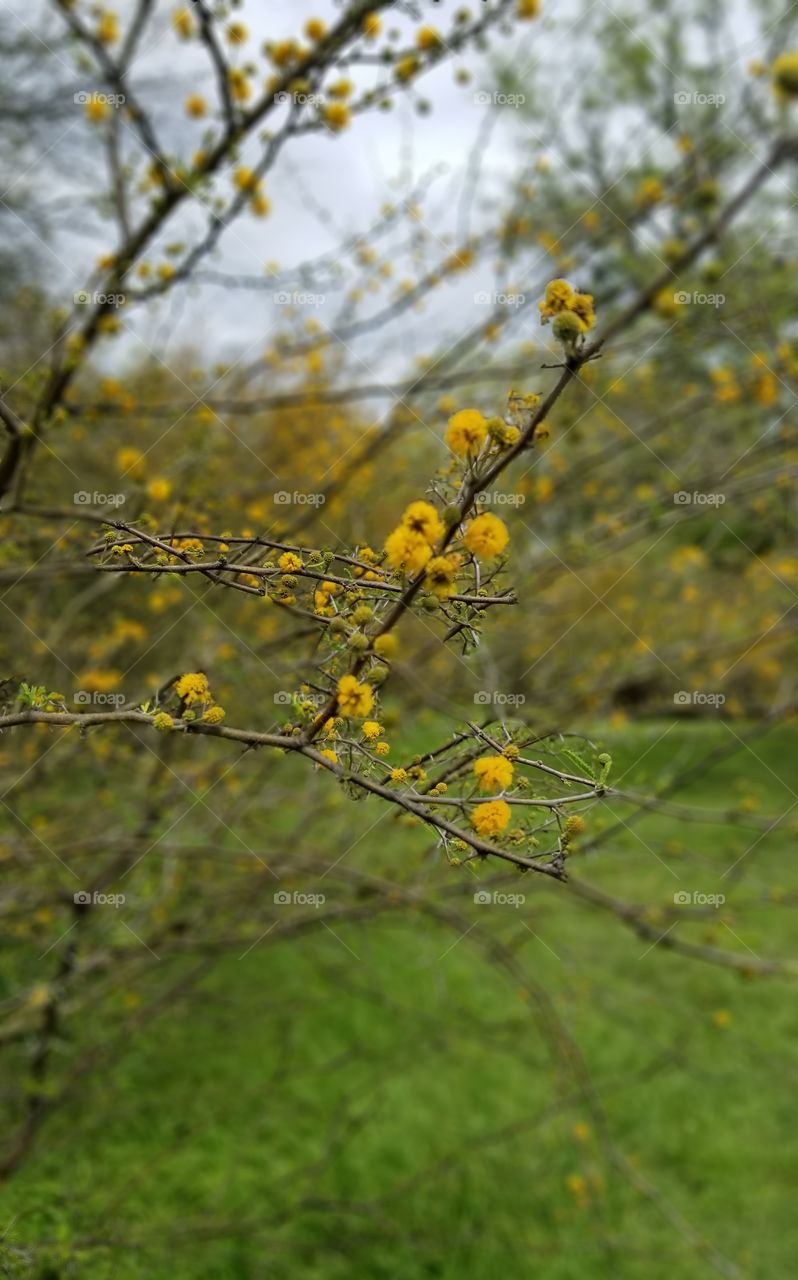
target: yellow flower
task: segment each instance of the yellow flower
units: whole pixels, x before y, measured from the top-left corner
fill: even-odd
[[[439,48],[443,42],[439,32],[434,28],[430,26],[423,26],[416,32],[416,44],[419,49],[426,51]]]
[[[371,720],[365,720],[362,726],[362,732],[367,739],[372,740],[380,737],[383,731],[382,727],[377,721]]]
[[[389,659],[395,655],[398,647],[398,640],[393,634],[387,633],[376,637],[373,643],[373,650],[378,656]]]
[[[491,836],[499,834],[508,826],[511,816],[510,806],[503,800],[493,800],[478,805],[471,814],[471,824],[480,836]]]
[[[175,682],[175,690],[178,696],[185,702],[188,707],[196,703],[207,703],[212,700],[207,678],[204,673],[186,673]]]
[[[167,732],[174,727],[174,722],[172,716],[165,712],[158,712],[153,718],[152,722],[157,731],[162,732]]]
[[[141,473],[145,459],[144,455],[138,449],[131,447],[127,447],[119,449],[116,456],[117,467],[121,474],[125,474],[129,472],[135,475]]]
[[[86,103],[84,108],[87,119],[93,124],[100,123],[106,119],[110,113],[110,108],[109,104],[96,95],[92,95]]]
[[[327,92],[330,97],[338,99],[345,99],[351,96],[354,90],[354,86],[352,81],[344,78],[328,86]]]
[[[278,558],[278,566],[283,573],[292,573],[303,568],[303,563],[300,557],[292,552],[285,552]]]
[[[592,327],[595,321],[595,317],[593,309],[593,299],[592,295],[575,292],[572,298],[571,311],[579,317],[583,330],[586,331]]]
[[[455,593],[455,581],[457,572],[460,566],[460,559],[456,555],[433,557],[426,566],[426,584],[430,591],[439,599],[446,599]]]
[[[150,499],[154,501],[163,501],[169,498],[171,491],[171,485],[166,479],[156,478],[151,481],[147,487],[147,494]]]
[[[388,742],[384,741],[379,741],[375,747],[375,753],[380,757],[387,755],[390,751],[390,746]]]
[[[261,193],[257,193],[252,199],[249,206],[250,210],[255,216],[264,217],[270,213],[271,209],[271,204],[268,198]]]
[[[190,118],[199,119],[207,115],[207,103],[205,98],[200,94],[191,94],[185,101],[184,106],[186,113]]]
[[[573,302],[574,292],[571,285],[567,281],[560,279],[555,279],[548,284],[545,291],[543,302],[538,304],[543,323],[547,323],[549,319],[563,310],[573,310]]]
[[[772,73],[774,89],[782,96],[789,97],[798,96],[798,50],[787,52],[777,57],[772,66]]]
[[[583,818],[577,814],[573,814],[568,817],[564,824],[564,833],[569,840],[576,838],[584,832],[586,824]]]
[[[230,87],[231,94],[234,100],[241,103],[248,101],[252,93],[252,87],[244,71],[240,68],[231,68],[228,73],[228,80]]]
[[[338,764],[338,756],[332,749],[324,748],[318,753],[334,764]]]
[[[402,524],[424,538],[428,543],[433,544],[437,543],[444,533],[444,527],[434,506],[426,501],[417,501],[410,504],[405,510],[402,516]]]
[[[194,26],[192,16],[189,10],[185,7],[180,7],[172,14],[172,22],[173,28],[178,36],[183,39],[187,39],[193,34]]]
[[[339,131],[347,127],[351,120],[351,110],[347,104],[342,102],[333,102],[325,105],[322,112],[325,123],[334,131]]]
[[[326,24],[321,18],[311,18],[305,23],[304,32],[308,39],[314,42],[318,42],[322,40],[326,34],[327,28]]]
[[[413,55],[407,55],[396,64],[395,71],[396,77],[399,81],[404,82],[409,81],[418,69],[418,63],[417,58]]]
[[[233,180],[235,185],[240,191],[255,192],[259,184],[259,179],[252,169],[245,167],[240,167],[233,173]]]
[[[636,198],[639,204],[650,206],[659,203],[664,199],[665,191],[661,180],[655,176],[649,176],[641,181],[638,187]]]
[[[485,791],[505,790],[511,783],[513,778],[513,764],[503,756],[486,756],[475,760],[473,764],[473,770],[478,780],[480,790]]]
[[[432,553],[431,547],[424,537],[403,525],[399,525],[386,539],[385,546],[388,562],[392,567],[407,573],[416,573],[423,569],[431,557]]]
[[[371,710],[374,704],[373,690],[366,684],[359,682],[354,675],[349,674],[340,678],[337,686],[339,710],[344,717],[365,718]]]
[[[520,20],[530,20],[535,18],[539,15],[541,8],[541,0],[518,0],[516,15]]]
[[[487,421],[479,410],[473,409],[464,409],[453,415],[449,420],[445,438],[446,443],[452,452],[460,456],[476,453],[486,438],[488,431]]]
[[[202,718],[203,722],[214,725],[219,723],[225,718],[226,712],[221,706],[215,705],[206,710],[203,714]]]
[[[406,781],[408,777],[407,772],[404,768],[395,768],[391,770],[390,777],[390,781],[394,783],[402,783]]]
[[[375,40],[379,35],[382,29],[382,19],[377,13],[368,13],[363,20],[363,34],[367,40]]]
[[[464,536],[465,543],[469,550],[476,556],[484,558],[492,558],[501,553],[507,545],[509,540],[509,534],[505,525],[499,518],[490,513],[482,513],[468,524]]]
[[[226,31],[226,38],[231,45],[240,45],[246,42],[249,36],[248,28],[241,22],[231,22]]]
[[[119,37],[119,21],[117,15],[111,12],[103,12],[99,18],[96,33],[99,41],[104,44],[111,44],[116,42]]]

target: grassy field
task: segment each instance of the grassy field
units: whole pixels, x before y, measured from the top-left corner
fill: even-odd
[[[474,922],[466,935],[401,904],[366,921],[316,929],[283,946],[264,942],[222,960],[183,1005],[169,1009],[120,1056],[98,1066],[68,1105],[54,1114],[29,1161],[2,1192],[3,1274],[119,1280],[343,1280],[351,1276],[490,1280],[502,1274],[546,1280],[699,1280],[716,1273],[771,1280],[793,1275],[798,1240],[792,1200],[798,1144],[792,1117],[797,1068],[795,990],[787,978],[752,979],[657,948],[561,887],[530,876],[505,878],[507,891],[524,891],[524,904],[474,909],[471,877],[455,903]],[[755,956],[788,956],[794,947],[795,831],[760,835],[733,819],[723,827],[653,814],[573,861],[573,873],[625,899],[671,910],[674,892],[727,893],[727,904],[677,928],[679,936]],[[797,732],[790,726],[759,736],[680,793],[678,800],[740,812],[783,813],[793,804]],[[614,756],[613,778],[625,787],[651,788],[743,731],[739,726],[658,723],[596,731]],[[324,852],[382,876],[427,854],[429,839],[388,822],[358,840],[377,817],[371,804],[341,806],[338,829],[326,829]],[[547,992],[559,1020],[580,1048],[604,1122],[566,1059],[549,1051],[533,991]],[[423,892],[452,900],[468,873],[432,866]],[[497,938],[533,984],[530,988],[487,956]],[[24,1245],[52,1241],[51,1260],[33,1272],[24,1263]],[[614,801],[591,814],[590,836],[628,812]],[[76,1035],[87,1046],[103,1041],[103,1011]],[[746,872],[731,890],[724,870],[743,855]]]

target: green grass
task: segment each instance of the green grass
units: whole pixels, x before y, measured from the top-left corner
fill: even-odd
[[[366,922],[348,923],[222,960],[193,994],[90,1075],[66,1107],[54,1113],[29,1160],[2,1193],[6,1274],[110,1280],[342,1280],[355,1276],[409,1280],[492,1280],[502,1274],[546,1280],[701,1280],[715,1273],[702,1240],[754,1280],[791,1276],[798,1243],[792,1192],[798,1145],[792,1114],[797,1061],[794,986],[787,978],[750,979],[653,947],[617,921],[535,877],[508,879],[527,896],[522,908],[483,909],[467,938],[401,905]],[[712,893],[729,880],[722,873],[758,836],[735,822],[722,828],[653,815],[572,863],[574,873],[625,899],[670,907],[677,889]],[[695,924],[677,925],[681,936],[756,955],[788,956],[792,949],[793,835],[782,830],[755,844],[747,877],[724,909]],[[797,732],[783,727],[759,739],[680,793],[679,801],[782,813],[793,803]],[[614,756],[613,777],[641,790],[705,757],[732,732],[724,726],[679,723],[596,731]],[[571,1069],[550,1048],[531,1001],[514,976],[487,961],[485,947],[499,937],[554,1007],[580,1049],[607,1121],[603,1134]],[[426,857],[430,840],[387,821],[354,846],[351,866],[383,874]],[[378,815],[371,803],[343,806],[323,848],[344,850]],[[427,893],[462,907],[469,902],[451,894],[468,872],[431,869]],[[103,1044],[103,1007],[93,1024],[76,1033],[82,1047]],[[645,1196],[611,1158],[615,1149],[656,1192]],[[590,834],[627,810],[612,802],[590,815]],[[25,1245],[52,1242],[51,1261],[24,1265]],[[690,1221],[699,1243],[681,1230],[681,1217]]]

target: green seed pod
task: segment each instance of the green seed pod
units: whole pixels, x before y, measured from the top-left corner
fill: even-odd
[[[566,310],[558,314],[554,319],[552,329],[555,338],[566,347],[572,347],[582,334],[582,324],[575,312]]]

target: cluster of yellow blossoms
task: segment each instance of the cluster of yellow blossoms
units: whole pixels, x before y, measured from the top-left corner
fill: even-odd
[[[435,548],[444,535],[444,525],[434,506],[426,501],[416,501],[407,507],[398,526],[388,536],[385,543],[387,563],[404,574],[415,574],[425,571],[426,587],[441,600],[454,594],[456,576],[463,563],[462,557],[454,551],[435,555]],[[491,513],[482,513],[467,523],[462,540],[465,546],[475,557],[491,559],[500,554],[508,544],[509,534],[503,522]]]
[[[220,723],[224,718],[226,713],[222,707],[215,703],[206,675],[201,672],[185,673],[175,681],[173,688],[183,707],[181,719],[187,722],[195,721],[199,718],[203,723],[214,725]],[[175,727],[175,719],[167,711],[158,711],[153,718],[153,727],[162,732],[167,732]]]
[[[571,284],[562,279],[556,279],[547,284],[544,299],[539,305],[542,323],[546,325],[551,318],[555,320],[554,331],[556,336],[564,341],[571,336],[575,338],[587,332],[593,325],[595,321],[592,295],[575,290]]]

